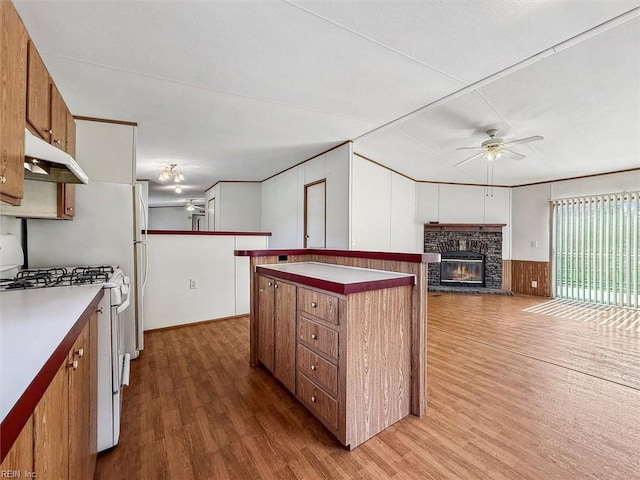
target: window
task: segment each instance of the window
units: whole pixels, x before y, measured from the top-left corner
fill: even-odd
[[[613,305],[639,308],[639,268],[640,192],[625,193],[556,200],[552,201],[553,215],[554,275],[554,297]]]

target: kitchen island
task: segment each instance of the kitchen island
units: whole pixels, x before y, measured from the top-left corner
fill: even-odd
[[[251,257],[251,324],[250,329],[251,365],[263,364],[298,397],[342,443],[352,448],[409,413],[420,416],[426,412],[426,335],[427,290],[426,263],[439,261],[439,254],[412,254],[316,249],[294,249],[288,250],[236,251],[236,255]],[[374,417],[392,405],[398,410],[382,421],[374,420],[354,434],[347,425],[351,401],[366,401],[369,414]],[[347,383],[353,376],[352,367],[360,371],[359,386],[365,397],[359,398],[357,392],[347,391]],[[401,376],[392,378],[385,369],[401,369]],[[270,286],[278,291],[272,295],[265,293]],[[269,346],[272,329],[275,346]],[[377,388],[375,397],[370,395],[370,388]],[[321,373],[323,378],[313,382]]]
[[[91,470],[90,464],[95,462],[95,451],[89,452],[91,445],[89,431],[95,432],[91,410],[95,408],[95,368],[91,368],[95,359],[95,329],[98,307],[103,295],[102,284],[27,290],[0,291],[0,416],[2,420],[0,428],[0,450],[3,469],[35,472],[40,477],[49,472],[49,466],[64,465],[53,472],[66,471],[79,465]],[[78,437],[74,436],[73,427],[78,427]]]

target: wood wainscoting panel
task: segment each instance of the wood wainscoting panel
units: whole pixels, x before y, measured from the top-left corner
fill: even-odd
[[[551,296],[550,263],[548,262],[516,260],[511,260],[511,291],[522,294],[549,297]],[[532,287],[532,281],[537,282],[537,287]]]
[[[502,290],[512,291],[512,278],[511,280],[512,271],[511,260],[507,260],[503,259],[502,264],[503,268],[502,269]]]

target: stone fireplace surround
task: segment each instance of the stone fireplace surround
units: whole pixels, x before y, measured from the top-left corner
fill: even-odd
[[[505,224],[438,224],[431,223],[425,224],[424,233],[424,252],[441,253],[456,251],[469,251],[485,255],[485,289],[502,289],[502,228]],[[440,264],[428,264],[428,286],[440,286]]]

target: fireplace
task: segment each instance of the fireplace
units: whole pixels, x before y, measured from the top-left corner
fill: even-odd
[[[441,253],[440,274],[440,284],[450,286],[472,287],[485,286],[485,278],[484,271],[485,255],[470,251],[451,251]]]
[[[431,223],[425,225],[424,236],[424,252],[437,252],[441,254],[441,264],[433,263],[428,265],[428,280],[430,288],[441,291],[445,291],[449,288],[456,289],[463,287],[469,291],[491,291],[502,290],[502,264],[503,260],[502,231],[504,224],[449,224]]]

